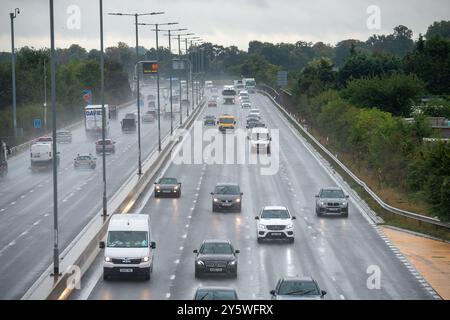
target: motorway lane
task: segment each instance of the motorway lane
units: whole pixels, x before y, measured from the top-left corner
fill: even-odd
[[[52,172],[32,173],[29,167],[29,153],[25,152],[11,159],[8,176],[0,181],[0,282],[1,286],[0,299],[19,299],[52,261],[53,233],[53,205]],[[73,137],[73,144],[58,144],[58,150],[61,154],[61,163],[58,176],[58,197],[60,253],[102,207],[102,164],[101,155],[97,155],[97,168],[93,170],[73,170],[73,159],[77,153],[88,152],[95,154],[95,142],[86,137],[83,126],[72,131]],[[134,112],[137,106],[133,105],[119,111],[118,120],[110,120],[110,137],[117,141],[115,154],[107,155],[107,196],[111,196],[137,167],[137,133],[121,134],[120,121],[126,112]],[[157,121],[149,124],[141,124],[142,160],[157,146]],[[162,138],[170,131],[170,120],[161,118]],[[145,107],[140,112],[146,112]]]
[[[102,255],[99,256],[83,281],[90,284],[85,292],[75,294],[72,298],[109,299],[192,299],[195,289],[201,285],[223,285],[236,287],[241,299],[270,299],[269,293],[280,277],[288,275],[309,275],[316,279],[323,290],[328,291],[326,299],[428,299],[432,298],[379,236],[374,226],[360,213],[352,200],[348,219],[328,217],[317,218],[314,211],[314,196],[321,187],[337,185],[324,169],[290,130],[271,102],[264,95],[252,95],[253,104],[261,109],[263,117],[270,128],[280,128],[280,167],[276,175],[260,175],[260,165],[215,165],[197,164],[170,165],[165,175],[177,177],[183,183],[181,199],[160,199],[150,198],[140,212],[151,215],[153,234],[157,244],[154,271],[150,282],[135,280],[103,281],[101,277]],[[198,248],[202,241],[208,238],[222,238],[232,240],[236,249],[240,249],[237,279],[216,278],[194,279],[194,255],[191,250]],[[262,205],[285,205],[298,217],[294,222],[296,239],[294,244],[280,243],[257,243],[255,217]],[[242,213],[212,213],[210,192],[219,181],[239,183],[244,194]],[[204,114],[232,113],[238,115],[238,124],[242,126],[247,112],[236,107],[220,105],[217,109],[207,108]],[[368,267],[381,269],[381,289],[368,289]]]

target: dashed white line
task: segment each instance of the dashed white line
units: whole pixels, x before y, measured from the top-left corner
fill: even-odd
[[[179,258],[178,260],[177,258],[174,262],[175,264],[179,264],[180,262]]]
[[[189,228],[189,224],[186,224],[185,227],[188,228]]]
[[[42,220],[39,220],[35,222],[34,221],[33,226],[37,226],[41,221]]]
[[[17,203],[15,202],[11,202],[11,205],[15,205]]]
[[[32,193],[34,192],[34,191],[33,189],[28,192]]]
[[[6,211],[5,210],[3,207],[1,210],[0,208],[0,212]]]
[[[181,251],[185,248],[182,246],[180,246],[179,249]]]
[[[345,298],[342,294],[339,296],[341,300],[345,300]]]
[[[184,234],[182,237],[184,240],[187,236],[187,234]]]
[[[174,280],[176,276],[175,275],[171,275],[170,278],[170,280]]]
[[[169,299],[171,295],[170,293],[166,293],[166,297],[165,295],[166,299]]]

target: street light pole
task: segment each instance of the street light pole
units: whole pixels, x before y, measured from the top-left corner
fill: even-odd
[[[51,95],[52,117],[52,137],[53,141],[52,146],[53,159],[52,163],[53,175],[53,202],[54,224],[54,237],[53,260],[53,273],[52,275],[56,277],[60,275],[59,268],[59,255],[58,232],[58,208],[57,185],[57,166],[58,158],[56,138],[56,64],[55,46],[54,35],[54,11],[53,0],[49,0],[50,8],[50,26],[51,48]]]
[[[128,16],[135,16],[135,23],[136,45],[136,63],[135,67],[136,79],[137,106],[138,112],[138,175],[141,176],[142,174],[141,148],[140,117],[140,97],[139,78],[139,74],[137,71],[137,67],[139,59],[138,38],[138,17],[140,16],[153,15],[164,14],[164,12],[154,12],[150,13],[146,13],[140,14],[136,13],[132,14],[124,13],[109,13],[109,15]]]
[[[172,74],[171,70],[169,75],[170,91],[170,108],[171,126],[171,135],[173,135],[173,110],[172,91]],[[171,63],[172,65],[172,60],[171,41],[171,31],[169,28],[168,32],[169,42],[169,50]],[[170,66],[170,71],[172,68],[172,66]]]
[[[158,149],[160,153],[162,149],[161,146],[161,136],[160,117],[160,86],[159,71],[158,69],[157,76],[157,93],[158,119]],[[155,25],[156,33],[156,55],[159,66],[159,54],[158,35],[158,24]]]
[[[100,96],[101,94],[102,116],[102,168],[103,182],[102,213],[103,217],[107,217],[107,207],[106,184],[106,149],[105,143],[106,135],[105,137],[106,123],[106,117],[104,97],[104,50],[103,27],[103,0],[99,0],[100,25],[100,71],[101,85],[101,89]]]
[[[44,105],[44,125],[45,133],[47,130],[47,81],[46,62],[46,57],[44,57],[44,95],[44,102],[43,107]]]
[[[10,13],[11,35],[11,42],[12,64],[12,77],[13,109],[13,129],[14,139],[16,139],[17,135],[17,120],[16,115],[17,117],[16,110],[16,85],[15,64],[15,53],[14,32],[14,20],[16,17],[20,12],[19,8],[15,8],[14,12]]]

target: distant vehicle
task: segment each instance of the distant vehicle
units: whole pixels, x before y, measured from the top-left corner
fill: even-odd
[[[7,175],[8,171],[8,155],[11,153],[8,147],[4,141],[0,140],[0,176],[3,177]]]
[[[283,206],[264,206],[261,210],[258,216],[254,218],[258,220],[257,227],[257,240],[259,244],[263,240],[268,239],[282,239],[287,240],[290,242],[294,242],[294,226],[293,221],[297,218],[294,216],[292,216],[287,208]]]
[[[256,122],[255,125],[251,130],[249,139],[250,141],[250,148],[252,152],[254,151],[259,153],[260,152],[264,151],[268,154],[272,153],[271,152],[271,142],[272,138],[270,136],[269,131],[267,128],[261,127],[256,127]]]
[[[234,80],[234,85],[235,89],[239,92],[239,91],[244,90],[244,84],[242,79],[238,80]]]
[[[104,280],[108,280],[112,275],[130,275],[143,276],[145,280],[149,280],[153,269],[154,260],[153,255],[153,251],[157,246],[152,240],[149,215],[145,214],[114,214],[111,218],[109,222],[106,238],[106,244],[103,240],[99,244],[99,248],[104,249],[103,270],[103,276]]]
[[[256,127],[265,127],[265,124],[261,122],[262,121],[258,118],[250,118],[246,120],[248,121],[247,122],[246,127],[248,130],[247,134],[248,138],[250,138],[251,130]]]
[[[248,92],[249,91],[243,90],[239,92],[239,99],[242,100],[244,99],[245,100],[249,99],[250,97]]]
[[[136,131],[137,127],[137,118],[136,114],[132,113],[127,113],[123,119],[122,118],[121,124],[122,132],[132,132]]]
[[[239,300],[237,294],[236,289],[227,287],[200,287],[196,290],[193,301],[194,300]]]
[[[256,87],[256,82],[254,78],[246,78],[243,80],[245,88],[249,93],[255,93]]]
[[[104,140],[100,139],[96,141],[96,146],[95,146],[97,155],[98,154],[101,154],[103,151],[103,144],[105,147],[105,152],[106,154],[110,153],[114,154],[115,152],[115,142],[111,139],[106,139]]]
[[[36,142],[48,143],[52,143],[53,142],[53,138],[50,136],[44,136],[37,138]]]
[[[260,122],[262,121],[261,117],[255,114],[249,114],[251,115],[247,115],[246,119],[247,125],[248,126],[250,122],[255,122],[253,121]]]
[[[228,130],[234,130],[236,123],[235,117],[231,115],[227,114],[224,114],[220,116],[217,122],[219,131],[223,132],[224,133]]]
[[[231,241],[227,240],[220,240],[212,239],[203,241],[203,242],[199,250],[192,250],[196,254],[195,261],[195,277],[197,278],[209,273],[210,274],[225,274],[233,277],[237,277],[237,268],[238,266],[237,255],[240,251],[233,248]]]
[[[345,194],[341,188],[331,187],[333,188],[322,188],[316,196],[316,213],[319,217],[325,214],[340,214],[344,217],[348,217],[348,200],[349,196]]]
[[[242,204],[242,198],[243,194],[240,190],[239,184],[233,183],[220,183],[215,186],[214,192],[211,192],[212,200],[212,211],[215,212],[219,210],[233,210],[241,212]]]
[[[213,98],[212,98],[208,100],[208,107],[217,107],[217,100]]]
[[[233,104],[235,103],[236,91],[234,87],[234,86],[225,85],[223,90],[222,93],[224,104]]]
[[[212,115],[206,115],[204,118],[204,126],[215,126],[216,124],[216,117]]]
[[[112,119],[116,120],[118,116],[118,110],[117,106],[109,106],[109,118]]]
[[[278,282],[275,289],[270,291],[273,300],[322,300],[326,294],[326,291],[320,289],[316,281],[310,277],[288,277],[284,278],[281,278]]]
[[[78,154],[76,158],[74,158],[74,167],[75,169],[82,168],[86,168],[95,169],[96,167],[96,158],[89,153],[90,154],[85,153],[87,154]]]
[[[251,109],[252,105],[250,102],[242,102],[241,104],[241,108],[244,109]]]
[[[87,135],[91,137],[99,137],[102,133],[102,105],[87,105],[84,110],[85,112],[85,130]],[[105,110],[105,114],[108,115],[105,119],[105,131],[107,135],[109,131],[109,105],[104,105]]]
[[[33,143],[30,147],[30,163],[32,171],[47,170],[51,168],[55,160],[58,167],[59,166],[60,160],[59,151],[54,158],[53,151],[53,146],[52,142],[44,141],[46,142],[39,142]]]
[[[68,130],[60,130],[56,132],[56,139],[57,143],[72,143],[72,133]]]
[[[149,101],[147,107],[152,110],[155,109],[156,109],[156,105],[155,101],[151,100],[153,101]]]
[[[160,181],[155,182],[154,194],[155,198],[165,196],[180,198],[181,196],[181,182],[178,182],[176,178],[164,177],[160,179],[158,180]]]
[[[205,82],[205,88],[208,89],[214,88],[213,87],[213,81],[208,80],[206,81]]]
[[[260,110],[257,108],[253,108],[251,109],[250,110],[249,116],[250,115],[254,115],[252,114],[259,116],[260,116]]]
[[[150,123],[154,121],[155,120],[155,116],[153,111],[147,111],[147,112],[143,114],[141,118],[143,123]]]

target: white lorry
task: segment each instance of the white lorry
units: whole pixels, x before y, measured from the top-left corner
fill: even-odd
[[[85,114],[85,126],[86,136],[91,137],[98,138],[102,133],[102,105],[87,105],[84,110]],[[109,106],[105,104],[105,114],[108,115],[105,119],[105,133],[108,134],[109,130]]]
[[[30,167],[33,172],[43,170],[47,170],[52,168],[53,161],[56,159],[58,167],[60,162],[59,151],[56,156],[56,158],[53,154],[53,142],[46,142],[38,141],[30,146]]]

